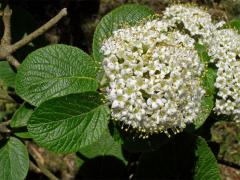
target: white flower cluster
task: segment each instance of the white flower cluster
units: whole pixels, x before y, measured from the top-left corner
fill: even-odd
[[[224,23],[223,21],[216,24],[213,23],[210,14],[204,10],[199,8],[199,7],[191,5],[173,5],[169,7],[163,12],[163,19],[168,21],[169,24],[174,27],[181,25],[183,26],[184,30],[188,31],[188,32],[192,37],[196,37],[200,38],[200,40],[208,39],[215,30],[223,25]]]
[[[208,40],[208,44],[209,54],[212,58],[212,62],[215,62],[218,69],[217,72],[217,77],[215,85],[218,90],[218,97],[216,101],[215,110],[218,114],[234,115],[235,117],[240,119],[240,60],[240,36],[235,30],[231,29],[223,29],[221,30],[215,31],[211,38]]]
[[[149,133],[162,132],[166,132],[171,128],[174,132],[185,128],[187,123],[192,123],[200,112],[201,100],[205,92],[201,85],[201,77],[204,70],[204,65],[200,63],[198,55],[194,48],[195,41],[188,35],[184,34],[179,31],[169,31],[169,25],[166,21],[154,20],[149,21],[144,24],[114,31],[112,36],[103,43],[101,50],[104,56],[103,63],[103,67],[106,75],[109,79],[109,86],[107,89],[107,97],[111,103],[112,113],[112,117],[117,120],[121,121],[130,126],[139,130],[139,131]]]

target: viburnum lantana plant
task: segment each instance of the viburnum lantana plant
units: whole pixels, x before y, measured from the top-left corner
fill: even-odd
[[[141,151],[134,176],[139,179],[154,177],[166,179],[176,178],[173,174],[167,172],[173,168],[172,164],[178,164],[178,167],[184,166],[185,170],[175,169],[177,179],[220,179],[216,160],[205,139],[200,136],[208,120],[216,121],[219,116],[223,115],[238,122],[240,114],[240,35],[231,23],[212,19],[211,15],[204,9],[192,4],[178,5],[169,6],[160,16],[147,7],[138,5],[125,5],[117,8],[103,17],[96,28],[93,39],[92,56],[75,47],[61,44],[45,46],[29,54],[17,70],[15,88],[16,92],[26,103],[15,113],[12,128],[28,127],[26,131],[14,135],[23,138],[30,138],[40,146],[52,151],[60,153],[67,153],[78,152],[90,159],[99,156],[114,156],[125,164],[132,162],[124,157],[124,152],[128,154]],[[33,106],[23,123],[18,116],[22,111],[27,112],[27,103]],[[7,148],[3,146],[0,150],[0,158]],[[155,163],[158,167],[152,167]],[[164,168],[169,169],[165,173]]]

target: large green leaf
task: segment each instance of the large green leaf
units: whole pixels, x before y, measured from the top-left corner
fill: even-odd
[[[204,139],[200,137],[199,136],[196,140],[196,146],[195,155],[197,159],[196,162],[194,172],[194,180],[202,180],[209,179],[220,180],[220,173],[218,167],[218,165],[213,153]]]
[[[150,9],[144,6],[138,5],[124,5],[115,9],[103,17],[96,28],[93,39],[93,55],[95,60],[100,61],[101,61],[103,57],[100,51],[101,46],[104,40],[111,36],[114,30],[121,28],[124,25],[130,25],[130,26],[134,25],[138,23],[145,18],[146,18],[154,14],[153,10]]]
[[[40,105],[35,111],[28,122],[28,129],[31,135],[36,142],[40,145],[50,150],[57,152],[61,152],[65,153],[78,151],[79,149],[89,145],[98,140],[102,135],[108,126],[109,112],[108,108],[102,101],[102,97],[98,94],[94,92],[87,92],[79,94],[73,94],[62,97],[55,98],[45,102]]]
[[[0,175],[0,179],[5,180],[21,180],[25,179],[26,176],[28,171],[29,165],[29,159],[27,150],[23,143],[19,140],[13,137],[11,137],[8,141],[2,144],[0,144],[0,168],[1,166]]]
[[[123,155],[122,148],[121,144],[117,142],[116,143],[107,129],[106,131],[97,142],[94,143],[89,146],[80,149],[79,152],[83,155],[88,158],[94,158],[98,156],[114,156],[124,162],[126,162]]]
[[[15,86],[15,76],[16,76],[14,71],[13,71],[8,63],[9,62],[3,61],[1,61],[0,64],[0,80],[4,80],[3,81],[7,86],[12,87],[14,88]]]
[[[67,95],[73,93],[79,93],[89,91],[95,91],[98,87],[98,83],[96,79],[97,69],[96,65],[89,55],[88,55],[81,50],[77,48],[65,45],[51,45],[46,47],[38,49],[29,55],[27,57],[21,65],[18,71],[16,79],[16,90],[17,94],[21,96],[25,100],[33,105],[37,106],[41,103],[51,98],[56,97]]]
[[[136,179],[198,179],[196,180],[210,179],[219,180],[219,172],[216,159],[205,141],[205,140],[199,137],[192,137],[194,136],[179,134],[167,144],[157,151],[153,152],[144,153],[140,159],[139,165],[137,169]]]

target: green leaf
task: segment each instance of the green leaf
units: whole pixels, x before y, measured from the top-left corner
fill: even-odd
[[[97,141],[108,127],[109,114],[109,110],[107,106],[102,102],[102,97],[98,94],[94,92],[87,92],[79,94],[73,94],[62,97],[55,98],[45,102],[40,105],[35,111],[28,122],[28,129],[31,135],[36,142],[40,145],[52,151],[65,153],[74,152]]]
[[[195,49],[196,49],[198,53],[198,57],[199,56],[202,63],[208,63],[210,59],[210,57],[207,52],[207,49],[204,45],[200,44],[196,43],[198,44],[195,44]]]
[[[100,51],[101,46],[104,40],[111,36],[114,30],[116,30],[122,27],[127,25],[132,26],[139,23],[142,20],[154,14],[153,10],[152,10],[147,7],[139,5],[124,5],[115,9],[103,17],[96,28],[93,39],[93,56],[96,61],[102,61],[103,57]]]
[[[231,28],[237,30],[240,34],[240,20],[239,19],[235,19],[233,20],[232,20],[224,25],[225,28]]]
[[[20,132],[14,132],[14,136],[15,135],[20,138],[27,139],[28,139],[32,138],[29,132],[26,131],[28,130],[23,129],[25,130],[23,130]]]
[[[191,136],[186,134],[179,134],[171,140],[168,144],[157,151],[144,153],[141,157],[139,165],[137,169],[136,179],[198,179],[196,180],[210,179],[219,180],[219,173],[217,164],[214,156],[207,144],[202,138],[198,137]]]
[[[194,180],[202,180],[209,179],[220,180],[220,173],[219,171],[217,162],[210,148],[209,148],[207,143],[203,138],[199,137],[198,137],[196,141],[196,146],[195,155],[197,158],[197,159],[194,172]]]
[[[4,180],[21,180],[25,179],[26,176],[28,171],[29,165],[29,159],[27,150],[24,144],[19,140],[13,137],[11,137],[5,144],[1,144],[0,149],[0,165],[1,169],[0,174],[0,178]]]
[[[27,122],[31,116],[33,112],[33,110],[25,103],[21,105],[19,109],[17,109],[17,110],[14,114],[11,121],[10,126],[13,128],[18,128],[22,127],[27,126]]]
[[[17,94],[21,96],[25,100],[33,105],[37,106],[41,103],[54,97],[58,97],[74,93],[79,93],[89,91],[95,91],[98,87],[98,83],[96,79],[97,69],[95,62],[91,58],[91,57],[79,49],[71,46],[65,45],[51,45],[39,49],[28,55],[27,57],[21,65],[18,71],[16,79],[16,90]]]
[[[198,116],[196,120],[194,122],[194,129],[197,129],[204,124],[204,123],[210,114],[214,106],[214,97],[212,96],[204,96],[201,103],[201,111]]]
[[[214,96],[216,93],[216,89],[214,85],[216,78],[216,71],[214,68],[210,67],[208,67],[203,77],[202,78],[202,85],[206,92],[205,96],[202,98],[201,103],[201,111],[198,116],[194,122],[194,129],[185,129],[188,131],[196,130],[197,129],[204,124],[211,112],[214,106]]]
[[[118,143],[114,141],[113,137],[111,135],[108,130],[106,130],[99,140],[96,142],[84,148],[81,148],[79,151],[81,154],[88,158],[94,158],[98,156],[114,156],[126,163],[126,161],[123,155],[122,148],[121,144]]]
[[[3,80],[6,85],[13,88],[15,87],[15,76],[16,76],[14,71],[11,68],[11,67],[8,62],[4,61],[0,61],[0,80]]]
[[[29,105],[25,103],[24,102],[14,114],[13,116],[10,125],[12,129],[13,127],[13,131],[15,135],[21,138],[31,138],[30,134],[28,133],[26,128],[27,124],[27,123],[33,112],[33,111]]]
[[[208,96],[217,94],[216,93],[216,89],[214,85],[214,84],[216,80],[217,74],[216,69],[209,67],[208,67],[202,79],[202,84],[204,89],[205,89],[207,97]]]

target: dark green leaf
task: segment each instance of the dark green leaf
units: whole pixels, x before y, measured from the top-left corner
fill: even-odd
[[[39,49],[28,55],[27,57],[21,65],[18,71],[16,79],[16,90],[17,94],[21,96],[25,100],[33,105],[37,106],[41,103],[52,98],[66,95],[74,93],[79,93],[89,91],[95,91],[98,87],[98,83],[96,79],[97,69],[96,65],[89,55],[88,55],[81,50],[77,48],[66,45],[52,45]]]
[[[197,159],[194,171],[194,180],[202,180],[209,179],[220,180],[220,173],[218,167],[218,165],[213,153],[204,139],[200,137],[199,136],[196,140],[196,146],[195,155]]]
[[[195,48],[197,51],[199,56],[202,63],[208,63],[210,59],[210,57],[208,55],[207,50],[205,46],[197,43],[195,46]]]
[[[0,179],[5,180],[21,180],[25,179],[26,176],[28,171],[29,165],[29,161],[27,149],[21,141],[13,137],[12,137],[5,143],[0,145],[0,165],[1,169],[0,174]]]
[[[17,128],[27,126],[27,122],[31,116],[33,112],[33,110],[24,103],[24,104],[21,105],[19,109],[17,109],[17,110],[14,114],[11,121],[10,126],[13,128]]]
[[[136,179],[197,179],[199,180],[210,179],[219,180],[219,173],[215,157],[214,156],[207,144],[202,138],[198,137],[188,136],[190,135],[179,134],[168,143],[168,144],[157,151],[153,152],[144,153],[140,159],[140,162],[137,171]]]
[[[114,156],[123,161],[124,162],[126,162],[123,155],[121,144],[118,143],[114,141],[114,140],[110,133],[106,130],[99,140],[91,145],[84,148],[82,148],[78,151],[86,157],[89,158],[94,158],[98,156]]]
[[[23,138],[31,138],[29,133],[28,133],[26,128],[27,124],[27,123],[33,112],[33,111],[29,105],[25,103],[21,105],[14,114],[13,116],[10,125],[12,129],[13,127],[13,131],[16,136]]]
[[[99,139],[108,127],[109,111],[108,107],[102,102],[102,97],[98,94],[94,92],[87,92],[85,93],[68,95],[66,96],[52,99],[41,104],[35,111],[28,122],[28,129],[31,135],[36,142],[40,145],[52,151],[65,153],[74,152],[93,143]]]
[[[14,88],[15,86],[15,77],[16,75],[14,71],[13,71],[8,63],[9,62],[4,61],[0,61],[0,80],[4,80],[3,81],[7,86],[12,87]]]
[[[216,93],[216,89],[214,85],[214,84],[216,80],[217,74],[216,69],[214,69],[210,67],[208,67],[202,79],[202,84],[204,89],[205,89],[207,97],[208,96],[217,94]]]
[[[198,129],[199,127],[203,125],[203,124],[206,120],[210,114],[214,106],[214,100],[213,96],[204,96],[201,103],[201,111],[198,116],[196,120],[194,122],[194,129]]]
[[[117,8],[106,15],[104,16],[96,28],[94,35],[93,42],[93,55],[95,60],[98,61],[102,61],[102,55],[100,51],[101,46],[104,40],[111,36],[114,30],[116,30],[120,28],[125,25],[129,25],[130,26],[134,25],[138,23],[145,18],[150,17],[148,16],[154,15],[154,12],[150,9],[144,6],[136,5],[124,5]]]
[[[32,138],[29,132],[26,131],[28,130],[24,130],[20,132],[14,132],[14,136],[15,134],[16,136],[24,139],[28,139]]]
[[[216,89],[214,85],[216,78],[216,71],[214,68],[208,67],[202,79],[202,85],[206,92],[205,96],[202,98],[201,105],[201,111],[196,119],[194,123],[194,129],[197,129],[204,124],[211,112],[214,106],[214,96],[216,93]]]

